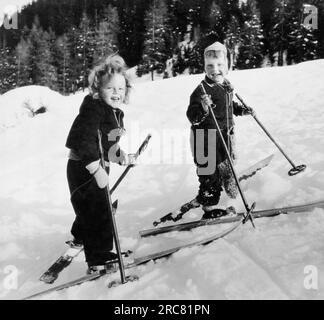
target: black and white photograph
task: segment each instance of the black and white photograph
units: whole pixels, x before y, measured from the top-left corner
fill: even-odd
[[[187,319],[191,316],[216,316],[217,312],[208,302],[235,300],[324,300],[324,0],[0,0],[0,300],[94,300],[119,301],[109,312],[122,318],[150,318],[177,315]]]

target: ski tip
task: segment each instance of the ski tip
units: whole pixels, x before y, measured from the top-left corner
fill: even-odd
[[[58,277],[57,275],[49,274],[43,274],[39,279],[39,281],[41,281],[47,284],[53,284]]]
[[[275,156],[274,152],[273,154],[271,154],[263,159],[263,160],[260,161],[261,164],[262,162],[264,166],[265,166],[269,165],[271,161],[272,161]]]

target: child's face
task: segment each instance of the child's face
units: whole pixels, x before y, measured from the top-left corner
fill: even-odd
[[[126,81],[123,75],[119,74],[115,74],[108,80],[103,82],[103,84],[101,87],[100,92],[100,96],[103,101],[114,108],[119,108],[124,101],[126,92]]]
[[[227,69],[226,62],[224,55],[222,54],[223,55],[212,56],[214,55],[206,56],[205,59],[205,71],[208,77],[215,82],[221,84],[224,82],[224,77],[225,77],[227,73]]]

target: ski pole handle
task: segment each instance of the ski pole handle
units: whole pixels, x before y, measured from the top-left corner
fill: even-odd
[[[142,144],[139,148],[135,155],[135,159],[136,159],[144,152],[147,147],[149,142],[152,137],[151,133],[150,135],[149,133],[146,138]]]
[[[208,95],[205,88],[203,84],[203,82],[201,82],[200,85],[201,88],[204,96],[208,96]],[[212,103],[211,103],[207,106],[213,109],[217,106],[216,105]]]
[[[100,157],[100,163],[103,168],[105,168],[104,152],[102,142],[102,134],[100,130],[98,130],[98,141]]]

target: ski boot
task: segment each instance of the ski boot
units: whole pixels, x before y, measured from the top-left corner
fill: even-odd
[[[235,208],[232,206],[225,209],[217,208],[214,207],[216,206],[212,206],[208,207],[203,207],[204,212],[205,212],[203,216],[202,215],[202,220],[210,220],[219,218],[227,216],[232,216],[237,215]]]
[[[103,254],[95,260],[91,261],[88,261],[88,267],[87,274],[91,274],[99,272],[100,273],[105,273],[114,271],[118,269],[118,257],[116,253],[112,252],[108,252]]]
[[[75,239],[74,237],[74,239],[66,241],[65,243],[70,247],[74,249],[79,249],[83,247],[83,241],[80,239]]]
[[[90,275],[94,273],[98,273],[103,274],[117,271],[118,269],[118,260],[110,260],[112,261],[108,261],[101,265],[98,265],[88,266],[87,274]]]
[[[103,256],[105,256],[104,258],[106,259],[101,259],[94,262],[89,262],[88,265],[88,269],[87,274],[91,274],[96,272],[105,273],[110,272],[117,271],[119,265],[118,264],[118,257],[116,253],[112,252],[109,252]],[[134,252],[130,250],[126,250],[128,251],[122,252],[122,256],[125,258],[129,258],[133,253]]]

